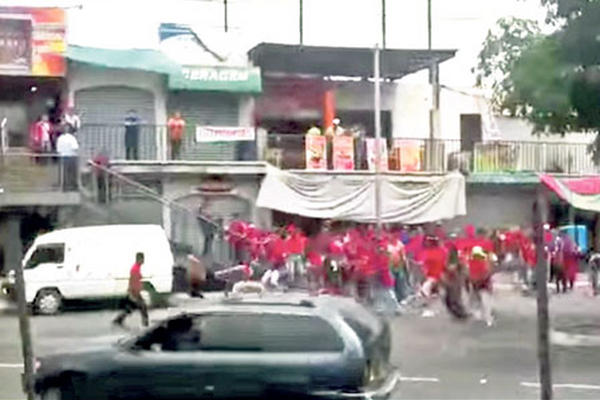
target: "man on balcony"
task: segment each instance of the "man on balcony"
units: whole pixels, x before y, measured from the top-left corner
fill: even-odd
[[[181,116],[181,114],[178,110],[173,116],[169,118],[167,126],[168,126],[169,137],[171,146],[171,159],[176,160],[180,158],[181,144],[186,124],[184,119]]]
[[[63,191],[75,191],[78,187],[77,182],[78,178],[77,174],[78,166],[78,153],[79,145],[75,136],[69,132],[65,132],[58,137],[56,145],[58,153],[60,157],[60,161]]]
[[[125,120],[125,137],[126,159],[129,160],[138,160],[139,156],[138,149],[140,122],[136,110],[131,109],[127,113]]]

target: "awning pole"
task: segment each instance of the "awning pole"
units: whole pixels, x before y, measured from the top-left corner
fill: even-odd
[[[381,128],[380,111],[381,107],[380,84],[380,53],[379,44],[376,44],[374,52],[374,77],[375,81],[374,98],[374,106],[375,144],[375,214],[378,233],[380,234],[382,230],[381,211],[381,183],[380,179],[381,157]]]

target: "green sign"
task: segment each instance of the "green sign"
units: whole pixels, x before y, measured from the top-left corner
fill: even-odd
[[[221,67],[199,66],[182,66],[180,71],[169,75],[169,89],[208,91],[218,91],[248,93],[260,93],[262,90],[262,84],[260,68],[256,67]]]

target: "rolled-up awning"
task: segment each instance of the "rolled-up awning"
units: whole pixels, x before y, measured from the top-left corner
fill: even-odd
[[[344,173],[288,172],[270,166],[260,188],[257,202],[258,206],[297,215],[314,218],[355,221],[365,223],[376,223],[375,210],[375,175],[371,173]],[[416,224],[449,219],[466,214],[465,178],[459,173],[431,176],[382,174],[381,179],[382,207],[382,223],[397,223]]]
[[[544,185],[557,194],[558,197],[567,202],[575,208],[589,211],[600,212],[600,177],[563,178],[559,178],[546,174],[542,174],[539,179]]]

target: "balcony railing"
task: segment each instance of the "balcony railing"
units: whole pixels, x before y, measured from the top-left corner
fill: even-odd
[[[492,141],[476,143],[470,152],[462,151],[460,140],[399,138],[394,138],[391,142],[386,140],[389,170],[409,172],[413,171],[442,172],[459,169],[464,172],[474,173],[528,171],[537,172],[558,172],[570,174],[596,173],[596,168],[588,151],[588,143],[521,141]],[[268,134],[265,141],[260,139],[258,132],[256,141],[248,141],[213,143],[196,143],[193,126],[188,126],[184,134],[178,159],[189,161],[246,161],[265,160],[283,169],[306,169],[306,136],[297,134]],[[125,128],[121,125],[94,125],[86,124],[78,134],[82,159],[92,158],[102,151],[111,159],[126,159]],[[172,160],[166,125],[142,125],[139,132],[137,151],[139,160]],[[354,139],[354,170],[367,170],[369,162],[364,140]],[[333,147],[330,141],[327,146],[328,169],[332,169]]]
[[[256,142],[233,142],[211,143],[199,143],[195,141],[194,127],[188,126],[185,131],[182,140],[178,159],[193,161],[247,161],[256,159]],[[111,159],[126,159],[125,129],[123,125],[85,124],[77,134],[80,147],[80,155],[87,158],[91,158],[102,151]],[[153,160],[173,159],[166,126],[158,125],[140,125],[137,143],[137,159],[146,161]]]
[[[597,169],[594,164],[588,150],[589,145],[585,143],[553,142],[502,141],[501,141],[475,144],[473,156],[473,172],[529,171],[538,172],[550,172],[570,174],[582,174],[595,173]]]
[[[388,163],[388,170],[410,172],[443,172],[468,166],[469,155],[460,152],[460,140],[401,139],[395,138],[391,146],[386,140]],[[306,169],[306,139],[305,135],[285,134],[268,134],[266,160],[282,169]],[[369,164],[366,140],[354,138],[354,170],[369,170]],[[328,169],[333,169],[333,146],[330,140],[327,140],[327,149]]]

